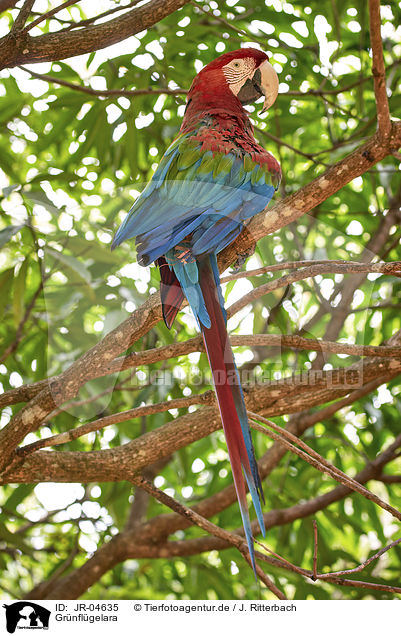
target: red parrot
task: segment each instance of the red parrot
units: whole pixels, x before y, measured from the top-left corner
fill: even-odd
[[[261,502],[264,498],[253,447],[243,394],[226,327],[227,320],[220,284],[216,255],[234,240],[244,228],[244,223],[267,206],[279,184],[281,176],[280,164],[255,141],[252,125],[243,106],[264,96],[263,113],[273,104],[278,94],[278,77],[264,52],[253,48],[243,48],[222,55],[203,68],[195,78],[188,93],[185,113],[179,135],[167,150],[152,178],[134,204],[114,237],[112,248],[124,241],[135,237],[139,263],[144,266],[156,261],[161,274],[161,297],[165,324],[170,328],[185,296],[188,300],[203,336],[212,374],[252,566],[256,576],[254,548],[246,496],[246,483],[251,494],[261,532],[265,537],[265,530]]]

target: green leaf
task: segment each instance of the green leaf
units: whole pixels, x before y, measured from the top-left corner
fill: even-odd
[[[4,541],[8,546],[13,547],[20,549],[24,553],[32,553],[32,549],[28,547],[27,543],[26,543],[22,537],[10,531],[5,525],[5,524],[0,521],[0,540]]]
[[[8,303],[9,299],[10,291],[13,283],[14,277],[14,268],[12,267],[5,270],[0,274],[0,312],[2,313]]]
[[[63,253],[46,246],[45,248],[45,252],[54,258],[60,265],[64,265],[71,269],[83,280],[87,283],[91,283],[91,276],[90,272],[84,264],[84,263],[73,256],[68,254]],[[60,266],[59,269],[63,269]]]
[[[9,510],[13,510],[32,492],[34,488],[34,484],[21,484],[14,488],[11,495],[7,498],[4,504],[4,507]]]
[[[4,246],[12,237],[13,236],[24,227],[24,223],[19,225],[15,225],[9,226],[0,231],[0,248]]]
[[[19,269],[18,273],[15,277],[14,285],[13,302],[13,309],[14,313],[15,325],[18,327],[22,319],[24,312],[24,298],[26,286],[26,279],[29,263],[29,259],[25,258]]]

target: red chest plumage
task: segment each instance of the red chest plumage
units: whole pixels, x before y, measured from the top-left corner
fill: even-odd
[[[201,121],[197,120],[197,125],[192,138],[194,141],[198,141],[201,145],[201,151],[222,152],[226,154],[232,153],[239,157],[249,156],[253,162],[259,165],[266,165],[269,171],[281,177],[281,170],[280,165],[274,156],[257,143],[253,135],[253,128],[247,116],[245,120],[241,117],[226,113],[222,113],[210,112],[211,108],[208,112],[203,114]],[[185,120],[180,131],[187,132],[190,127]],[[194,122],[193,120],[189,123],[193,126]]]

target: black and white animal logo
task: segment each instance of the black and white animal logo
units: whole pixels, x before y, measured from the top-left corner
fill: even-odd
[[[6,626],[8,633],[13,634],[17,628],[21,629],[48,629],[49,621],[51,612],[38,604],[27,601],[19,601],[8,605],[4,604],[3,606],[6,612]]]

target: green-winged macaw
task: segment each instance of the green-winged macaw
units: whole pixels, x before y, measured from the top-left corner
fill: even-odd
[[[264,498],[254,452],[243,394],[227,332],[225,311],[216,256],[240,234],[246,221],[266,207],[279,185],[281,174],[280,166],[274,157],[257,143],[253,135],[253,129],[244,106],[264,96],[263,113],[274,103],[278,93],[278,77],[266,54],[254,48],[243,48],[222,55],[203,68],[195,78],[188,93],[185,113],[179,135],[166,151],[154,175],[134,204],[114,237],[113,248],[124,241],[135,237],[139,263],[144,266],[156,261],[160,271],[164,323],[170,328],[185,296],[189,303],[202,333],[211,369],[252,566],[256,575],[253,540],[246,497],[246,483],[250,491],[261,531],[265,537],[265,530],[261,502]]]

